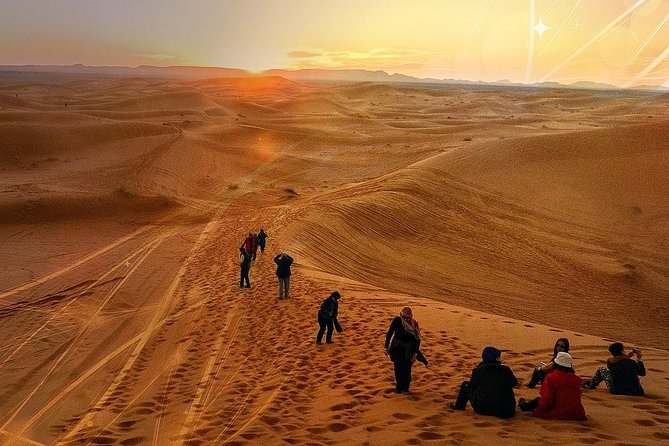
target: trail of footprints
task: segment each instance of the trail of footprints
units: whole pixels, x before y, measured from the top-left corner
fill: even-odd
[[[424,330],[424,349],[431,363],[429,370],[418,364],[414,369],[411,394],[399,397],[393,393],[392,365],[381,353],[386,327],[401,305],[382,296],[356,301],[345,295],[342,305],[343,335],[335,335],[335,345],[314,345],[317,306],[332,290],[305,277],[297,267],[291,283],[291,299],[279,302],[271,252],[260,254],[251,271],[251,289],[238,289],[238,267],[234,258],[215,260],[237,243],[228,221],[212,234],[211,241],[192,261],[192,269],[183,278],[171,316],[156,331],[125,378],[97,414],[93,425],[83,428],[66,443],[99,445],[182,444],[192,446],[214,444],[247,445],[259,444],[323,445],[341,442],[343,438],[358,438],[360,444],[377,444],[389,427],[407,444],[456,444],[474,440],[468,424],[499,438],[534,443],[508,421],[492,420],[471,413],[453,414],[447,408],[462,380],[467,379],[481,348],[464,342],[445,331]],[[597,432],[592,422],[564,424],[536,421],[551,435],[539,439],[545,444],[558,444],[570,437],[583,444],[618,441],[617,437]],[[652,435],[657,441],[669,439],[669,399],[659,397],[631,407],[639,412],[636,424],[655,430]],[[528,378],[537,358],[542,358],[548,353],[544,350],[505,353],[505,359],[520,379]],[[85,417],[87,411],[52,426],[51,431],[60,440]],[[599,404],[611,404],[595,392],[586,397]],[[598,346],[579,346],[582,352],[602,349]],[[595,369],[596,363],[586,363],[582,368]]]

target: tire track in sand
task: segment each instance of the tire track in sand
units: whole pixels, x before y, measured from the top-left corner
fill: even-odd
[[[95,314],[92,315],[88,322],[84,327],[75,337],[70,340],[67,348],[52,365],[40,381],[9,418],[5,422],[1,428],[6,429],[11,422],[17,417],[23,408],[44,384],[47,380],[63,361],[66,357],[88,330],[95,318],[106,304],[127,281],[130,277],[158,246],[167,238],[171,235],[173,231],[169,231],[151,243],[147,250],[136,263],[123,280],[116,284],[98,308]],[[52,406],[51,401],[42,407],[42,409],[30,418],[17,433],[21,434],[31,426],[46,410]]]
[[[82,428],[90,423],[95,415],[95,410],[104,406],[117,388],[125,378],[156,329],[161,326],[160,321],[165,316],[173,302],[177,290],[196,253],[199,251],[211,232],[222,216],[223,210],[219,210],[214,217],[205,227],[201,233],[184,261],[167,291],[160,300],[161,304],[156,310],[154,317],[142,335],[127,361],[117,374],[114,380],[107,390],[94,406],[93,411],[89,411],[81,420],[56,443],[58,445],[65,443],[74,437]],[[19,433],[25,431],[24,427]]]

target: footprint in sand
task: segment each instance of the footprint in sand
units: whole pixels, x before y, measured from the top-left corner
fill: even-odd
[[[346,424],[342,423],[332,423],[328,425],[328,429],[332,432],[340,432],[342,431],[350,428],[351,427]]]

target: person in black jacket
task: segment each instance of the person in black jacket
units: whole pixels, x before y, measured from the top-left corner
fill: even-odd
[[[261,228],[257,236],[257,241],[259,248],[260,246],[261,253],[264,253],[267,235],[264,230],[264,229]]]
[[[508,366],[501,364],[500,360],[501,352],[497,348],[488,346],[482,351],[482,361],[472,372],[470,380],[462,383],[455,403],[450,404],[451,409],[458,410],[465,410],[468,400],[476,413],[482,415],[489,415],[504,418],[514,417],[516,402],[513,389],[519,384],[516,377]]]
[[[280,253],[275,256],[274,261],[277,265],[276,275],[277,275],[279,282],[279,299],[289,298],[289,293],[291,270],[291,266],[293,262],[293,258],[284,253]]]
[[[427,368],[428,362],[420,350],[420,332],[418,323],[413,317],[412,309],[408,307],[404,307],[401,311],[399,316],[393,319],[387,332],[384,347],[384,353],[389,356],[394,365],[394,371],[396,384],[395,393],[401,393],[408,392],[411,381],[411,371],[414,360],[424,363]]]
[[[623,343],[617,342],[609,345],[609,351],[613,356],[607,360],[607,368],[599,368],[596,372],[591,380],[582,382],[583,387],[589,389],[595,389],[600,382],[604,381],[611,394],[634,396],[644,396],[644,391],[640,383],[639,376],[646,376],[646,370],[642,358],[642,351],[634,347],[631,352],[626,355]],[[632,358],[635,354],[637,358],[636,362]]]
[[[316,340],[316,344],[322,344],[322,338],[327,327],[326,343],[333,343],[332,339],[333,329],[336,329],[339,334],[343,331],[338,321],[338,302],[341,296],[338,291],[334,291],[330,296],[323,301],[319,309],[318,316],[319,329]]]
[[[250,288],[249,272],[251,263],[251,257],[249,253],[242,247],[240,247],[240,257],[239,259],[241,276],[240,274],[240,283],[239,287],[242,288],[244,287],[244,282],[246,282],[246,288]]]

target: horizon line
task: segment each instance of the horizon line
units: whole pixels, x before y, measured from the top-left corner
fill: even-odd
[[[21,71],[20,68],[60,68],[64,69],[76,67],[82,67],[88,69],[118,69],[137,70],[143,68],[148,68],[160,70],[179,69],[195,69],[240,71],[246,74],[242,77],[257,77],[272,76],[268,72],[278,71],[292,73],[315,71],[338,72],[382,73],[390,77],[399,76],[406,78],[408,83],[428,83],[432,81],[454,84],[469,84],[499,86],[512,86],[534,88],[541,87],[546,83],[549,89],[553,85],[580,89],[637,91],[641,90],[650,91],[669,91],[669,87],[661,85],[643,85],[632,87],[619,86],[597,81],[582,79],[569,84],[550,80],[528,83],[520,81],[514,82],[507,79],[501,79],[492,81],[455,78],[418,77],[397,72],[389,72],[383,69],[359,68],[338,68],[314,67],[293,69],[289,68],[272,68],[260,71],[255,71],[243,68],[233,67],[188,65],[152,65],[144,64],[135,66],[119,65],[87,65],[82,63],[62,64],[44,64],[34,63],[32,64],[0,64],[0,72],[12,72],[59,73],[48,71]],[[347,79],[348,81],[359,82],[385,82],[378,80]],[[575,84],[591,84],[587,87],[580,87]],[[65,71],[61,73],[76,74],[85,74]],[[3,70],[3,68],[11,68],[11,70]],[[387,82],[399,82],[390,80]]]

